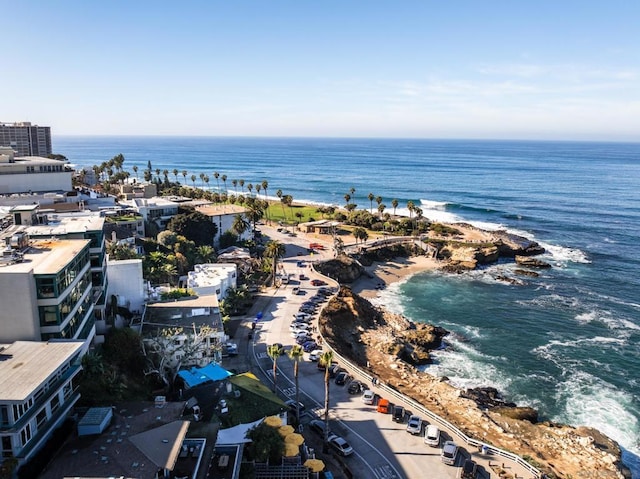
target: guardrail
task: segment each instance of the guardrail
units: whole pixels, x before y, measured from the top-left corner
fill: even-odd
[[[466,444],[478,448],[483,447],[494,456],[498,456],[513,461],[522,467],[530,473],[537,479],[542,478],[542,473],[536,468],[517,455],[495,447],[473,438],[469,437],[455,426],[431,411],[417,401],[382,383],[377,382],[376,385],[383,390],[390,396],[395,398],[409,405],[415,410],[426,416],[434,422],[452,432],[461,440]],[[334,359],[338,361],[343,368],[365,379],[370,382],[375,378],[342,356],[329,345],[325,340],[318,328],[318,332],[322,339],[323,345],[332,351]],[[313,266],[311,268],[317,273],[321,275]],[[337,282],[331,278],[325,277],[333,282]]]

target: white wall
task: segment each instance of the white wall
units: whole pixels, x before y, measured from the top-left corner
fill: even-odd
[[[9,343],[20,340],[41,341],[38,311],[36,301],[35,280],[31,272],[21,272],[3,273],[0,266],[0,342]]]
[[[144,303],[144,287],[142,259],[131,259],[129,260],[114,261],[109,260],[107,264],[107,274],[109,285],[109,295],[117,295],[125,298],[130,301],[130,310],[142,312]]]
[[[72,191],[72,171],[64,171],[62,172],[39,173],[0,175],[0,194],[5,194],[22,193],[31,191],[35,192],[44,191]]]

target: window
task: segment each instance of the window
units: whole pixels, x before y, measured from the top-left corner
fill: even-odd
[[[3,458],[12,457],[13,455],[11,439],[11,436],[2,436],[1,445],[2,452],[2,456]]]
[[[9,424],[9,410],[8,406],[4,405],[0,406],[0,426],[8,426]]]
[[[21,444],[23,447],[30,441],[31,437],[31,428],[29,424],[27,424],[25,428],[21,430]]]
[[[56,394],[56,395],[52,397],[51,402],[50,400],[51,412],[53,413],[59,408],[60,404],[60,402],[58,394]]]
[[[39,431],[46,422],[47,418],[46,408],[42,408],[40,412],[36,415],[36,423]]]

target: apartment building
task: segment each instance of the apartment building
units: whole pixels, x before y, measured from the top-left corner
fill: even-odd
[[[10,147],[16,151],[18,156],[40,156],[45,157],[52,154],[51,132],[49,127],[43,127],[26,122],[18,122],[10,123],[0,122],[0,146]]]
[[[32,192],[67,192],[72,190],[72,182],[73,170],[66,161],[46,158],[39,156],[16,156],[10,147],[0,147],[0,193],[5,195]]]
[[[75,379],[81,369],[80,359],[84,341],[55,341],[43,342],[17,341],[7,344],[0,344],[0,424],[0,463],[11,457],[18,459],[18,465],[24,464],[45,444],[55,429],[61,425],[80,396],[76,391]]]

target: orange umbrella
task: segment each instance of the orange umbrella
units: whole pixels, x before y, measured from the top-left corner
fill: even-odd
[[[304,442],[304,438],[301,434],[295,433],[291,433],[284,438],[285,443],[294,444],[298,446],[302,445]]]
[[[298,455],[299,453],[299,446],[292,443],[285,443],[285,447],[284,456],[288,457],[292,457]]]
[[[305,461],[303,465],[308,468],[313,472],[321,472],[325,467],[325,465],[323,461],[318,459],[307,459],[309,460]]]
[[[285,426],[280,426],[278,429],[279,434],[284,437],[294,432],[294,430],[293,426],[289,425],[283,425]]]
[[[265,417],[264,423],[272,427],[278,427],[282,426],[282,419],[278,416],[270,416],[266,418]]]

